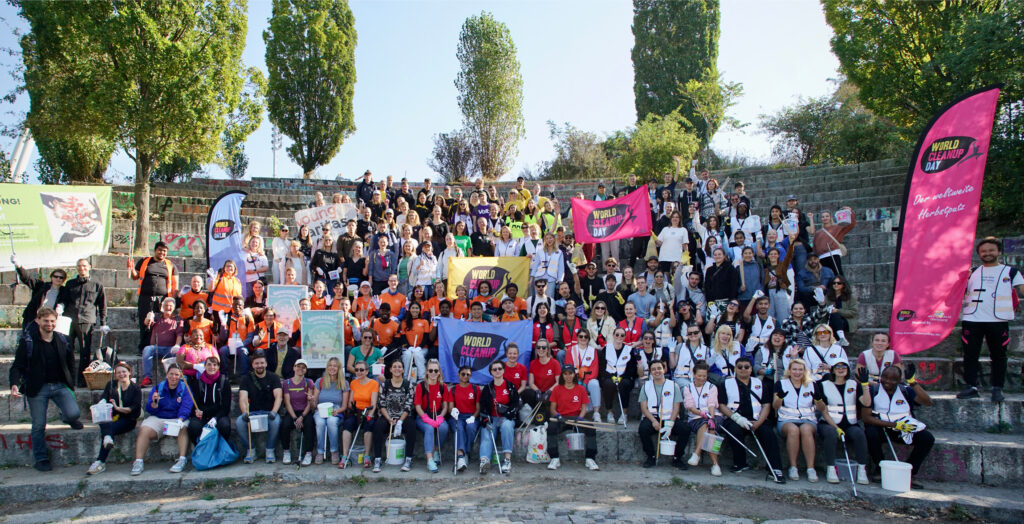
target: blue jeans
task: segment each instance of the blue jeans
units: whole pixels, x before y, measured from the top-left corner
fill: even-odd
[[[424,449],[425,453],[439,453],[439,449],[436,449],[434,440],[435,430],[432,426],[428,425],[417,417],[416,422],[417,427],[423,435]],[[437,430],[439,441],[436,446],[439,448],[443,445],[449,431],[448,422],[443,420]]]
[[[808,256],[806,246],[802,243],[791,248],[795,250],[791,266],[794,270],[794,274],[805,268],[806,260]]]
[[[154,357],[161,360],[175,354],[171,352],[173,346],[161,346],[149,345],[144,347],[142,355],[143,377],[153,378],[152,374],[152,370],[154,362]]]
[[[458,450],[464,454],[468,454],[472,447],[473,442],[475,439],[478,425],[478,421],[474,419],[472,423],[466,421],[471,417],[473,417],[472,413],[460,414],[457,419],[453,419],[450,423],[454,423],[457,442]]]
[[[116,421],[99,423],[99,427],[101,436],[101,443],[99,452],[96,460],[102,462],[106,462],[108,456],[111,450],[102,445],[102,437],[107,436],[115,436],[130,432],[136,427],[137,420],[128,418],[122,415]]]
[[[221,372],[227,373],[233,376],[241,376],[246,375],[249,371],[249,349],[245,345],[237,349],[235,355],[235,362],[230,368],[225,363]],[[228,346],[223,346],[219,349],[220,361],[224,363],[228,362],[230,356],[230,352]]]
[[[515,425],[512,420],[502,417],[492,417],[489,425],[483,426],[480,430],[480,436],[479,457],[489,459],[494,451],[492,441],[492,431],[496,428],[496,432],[500,439],[501,453],[507,454],[511,454],[513,449]]]
[[[34,458],[36,462],[48,460],[45,433],[48,403],[51,399],[60,409],[62,421],[67,424],[80,418],[80,411],[73,391],[64,384],[48,383],[43,385],[39,392],[34,396],[27,397],[31,415],[31,439]]]
[[[268,427],[266,445],[266,450],[273,450],[276,448],[281,421],[281,417],[275,413],[272,414],[268,411],[252,411],[249,415],[257,415],[264,414],[268,415]],[[236,420],[236,430],[245,451],[251,448],[250,435],[247,423],[244,418],[244,415],[240,415]]]
[[[327,440],[329,440],[330,446],[329,450],[333,453],[339,450],[338,440],[339,426],[343,417],[333,416],[322,418],[317,411],[314,415],[314,419],[316,430],[317,440],[316,453],[324,455],[327,448]]]

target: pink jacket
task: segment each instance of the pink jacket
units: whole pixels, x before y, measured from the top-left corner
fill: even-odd
[[[707,413],[713,417],[718,414],[718,394],[717,387],[707,381],[702,389],[703,393],[707,395],[706,403],[707,409]],[[687,410],[688,420],[701,418],[688,410],[691,408],[696,408],[697,404],[694,395],[695,386],[691,384],[683,388],[684,398],[684,406]]]

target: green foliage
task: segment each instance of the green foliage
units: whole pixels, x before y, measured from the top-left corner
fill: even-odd
[[[273,238],[277,237],[283,225],[279,218],[275,215],[271,215],[267,221],[267,228],[269,233],[269,237]]]
[[[0,182],[9,182],[11,175],[11,161],[7,154],[5,150],[0,150]]]
[[[508,27],[494,18],[490,13],[485,13],[467,18],[462,27],[457,52],[460,70],[454,83],[458,91],[458,103],[463,115],[464,126],[472,140],[475,162],[484,180],[497,180],[510,169],[516,157],[518,141],[526,134],[522,108],[523,98],[523,83],[515,46]]]
[[[919,2],[883,2],[879,0],[822,0],[827,21],[833,30],[832,48],[839,60],[841,71],[860,88],[860,99],[867,108],[895,123],[907,140],[915,140],[932,116],[943,106],[966,92],[998,82],[1005,82],[991,146],[982,198],[982,216],[1005,223],[1021,223],[1021,195],[1024,190],[1024,177],[1020,176],[1024,155],[1024,23],[1024,3],[1020,0],[955,0]]]
[[[353,14],[346,0],[273,0],[273,13],[263,37],[266,44],[266,62],[269,73],[267,104],[270,121],[294,142],[287,149],[289,156],[303,168],[305,178],[309,178],[317,167],[327,164],[337,153],[343,141],[355,131],[353,101],[356,76],[354,52],[357,40]]]
[[[466,130],[456,130],[448,133],[440,133],[434,136],[434,145],[431,158],[428,162],[429,167],[440,175],[444,183],[458,182],[468,180],[475,166],[473,141],[469,134]]]
[[[737,101],[743,94],[744,89],[741,83],[735,82],[726,82],[720,73],[717,77],[712,77],[710,70],[705,72],[703,80],[691,79],[678,87],[678,93],[686,102],[686,106],[694,116],[687,119],[692,123],[702,122],[706,125],[697,127],[701,141],[701,147],[706,150],[714,133],[722,126],[729,128],[740,129],[748,125],[727,114],[728,110],[736,105]]]
[[[688,81],[695,80],[710,87],[718,84],[717,60],[720,29],[720,9],[718,0],[634,0],[633,32],[635,40],[633,52],[635,102],[638,122],[643,122],[647,114],[667,115],[678,108],[686,121],[692,123],[704,146],[723,122],[719,114],[724,114],[725,103],[722,99],[723,91],[710,88],[700,91],[709,97],[701,101],[707,120],[697,111],[693,97],[681,95],[680,88],[687,90]],[[722,111],[712,111],[708,108],[722,108]]]
[[[551,179],[570,180],[615,178],[621,176],[606,152],[603,140],[594,133],[583,131],[566,122],[561,128],[552,121],[548,121],[550,137],[554,142],[556,155],[553,160],[544,164],[542,178]]]
[[[198,176],[204,172],[202,164],[188,158],[180,157],[176,157],[161,163],[153,170],[151,177],[153,182],[170,183],[176,183],[187,182]]]
[[[96,137],[82,136],[68,140],[42,138],[35,141],[40,157],[36,164],[40,182],[46,184],[68,184],[73,182],[104,183],[103,176],[108,166],[115,147],[111,141]]]
[[[606,149],[612,155],[614,166],[622,173],[635,173],[640,180],[649,182],[657,180],[663,173],[673,171],[675,167],[674,157],[692,158],[699,148],[699,140],[696,134],[688,130],[688,123],[676,110],[663,117],[649,113],[628,135],[620,132],[609,137]]]
[[[249,162],[244,147],[245,142],[249,135],[256,131],[262,122],[267,85],[267,80],[258,68],[252,67],[247,70],[248,79],[238,107],[228,116],[227,125],[222,135],[222,149],[218,156],[218,162],[226,171],[230,178],[237,180],[245,176]]]

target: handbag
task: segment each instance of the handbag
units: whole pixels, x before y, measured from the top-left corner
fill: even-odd
[[[841,256],[845,257],[847,255],[848,251],[845,245],[838,241],[827,229],[823,228],[823,230],[837,245]]]
[[[203,471],[217,467],[234,463],[238,459],[240,455],[233,445],[228,442],[220,435],[219,431],[214,430],[206,433],[195,446],[192,455],[192,460],[194,468],[199,471]]]

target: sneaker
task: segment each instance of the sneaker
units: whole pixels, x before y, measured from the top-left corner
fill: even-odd
[[[1002,388],[997,387],[993,387],[991,394],[991,401],[995,403],[1004,402],[1005,398],[1002,392]]]
[[[839,337],[838,344],[843,347],[845,347],[849,346],[849,343],[845,336],[844,332],[840,330],[837,333]]]
[[[170,473],[181,473],[187,465],[188,461],[189,460],[185,457],[181,455],[170,469]]]
[[[800,479],[799,475],[798,468],[794,466],[793,466],[789,468],[789,472],[788,475],[790,480],[797,481]]]
[[[268,464],[273,464],[275,461],[275,451],[272,449],[267,449],[266,452],[265,458],[265,462]]]
[[[806,473],[807,473],[808,481],[812,483],[818,482],[818,478],[816,472],[813,468],[807,468]]]
[[[655,466],[656,462],[654,457],[648,456],[644,462],[642,466],[644,468],[650,468]]]
[[[244,459],[244,463],[247,464],[251,464],[254,462],[255,458],[255,450],[249,449]]]
[[[485,458],[480,458],[479,465],[479,474],[483,475],[488,473],[489,468],[490,464],[490,460],[484,457]]]
[[[335,452],[331,452],[331,464],[333,465],[337,465],[340,461],[340,456],[338,452],[334,451]]]
[[[148,387],[153,386],[153,382],[152,378],[148,377],[144,377],[141,382],[140,387]]]
[[[344,469],[347,467],[348,463],[348,457],[347,455],[345,456],[341,456],[338,465],[338,469]]]
[[[67,423],[73,431],[74,430],[82,430],[84,427],[83,423],[78,419],[75,419],[68,422]]]
[[[714,476],[722,476],[722,472],[721,467],[717,464],[713,464],[711,468],[711,475]]]
[[[366,456],[363,465],[364,469],[370,469],[372,464],[371,458],[368,456]]]
[[[588,470],[594,471],[598,471],[599,467],[595,460],[588,457],[585,461],[585,465]]]
[[[750,469],[749,465],[745,464],[734,464],[734,465],[730,467],[730,471],[737,474],[746,471]]]
[[[114,441],[111,436],[107,435],[103,437],[102,446],[108,450],[114,447]]]
[[[865,465],[859,465],[857,469],[857,473],[856,482],[857,484],[868,485],[869,481],[867,474]]]
[[[689,466],[698,466],[700,462],[700,457],[697,453],[693,453],[690,458],[687,462]]]
[[[678,457],[675,457],[672,462],[672,466],[676,468],[684,471],[688,470],[689,466],[687,462]]]
[[[776,469],[768,473],[767,478],[772,479],[775,483],[780,484],[786,484],[786,478],[781,469]]]
[[[467,462],[465,458],[465,456],[459,456],[457,460],[457,468],[456,466],[457,471],[464,471],[467,467]]]
[[[512,462],[510,458],[507,458],[502,461],[502,472],[506,474],[510,474],[512,466]]]
[[[291,465],[292,461],[290,450],[284,450],[282,456],[282,464],[287,465]]]
[[[136,459],[133,463],[130,473],[130,475],[135,476],[141,475],[144,470],[144,461],[140,459]]]
[[[973,386],[967,386],[960,392],[956,396],[957,399],[968,399],[979,398],[980,396],[977,388]]]
[[[375,458],[373,462],[373,467],[372,472],[375,473],[379,473],[381,472],[382,464],[382,459],[380,458]]]
[[[595,410],[592,417],[593,421],[599,423],[601,422],[601,418],[599,412]]]
[[[826,469],[826,479],[827,483],[836,484],[840,482],[837,471],[836,466],[828,466]]]
[[[325,457],[323,453],[317,453],[314,460],[314,464],[318,465],[322,465]]]
[[[618,419],[617,422],[619,424],[625,426],[627,422],[627,418],[625,413],[622,413]]]
[[[103,472],[106,468],[105,463],[97,460],[92,463],[88,469],[87,474],[92,475],[98,474]]]
[[[615,423],[615,419],[613,414],[609,411],[606,415],[606,422],[614,424]]]
[[[427,459],[427,468],[430,473],[437,473],[439,468],[438,467],[437,463],[432,459]]]
[[[549,463],[547,467],[547,469],[552,470],[557,470],[560,466],[560,459],[558,458],[552,458]]]
[[[301,463],[301,466],[309,466],[313,463],[313,458],[312,453],[309,452],[305,453],[305,454]],[[321,461],[322,463],[322,458]]]
[[[401,468],[401,471],[406,472],[410,471],[412,466],[413,460],[411,457],[407,457],[404,462]]]

